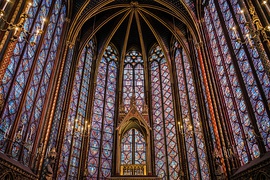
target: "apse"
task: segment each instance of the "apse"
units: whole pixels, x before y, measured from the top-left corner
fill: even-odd
[[[0,179],[91,179],[96,180],[119,179],[153,179],[157,180],[208,179],[270,179],[269,169],[270,127],[270,76],[269,9],[270,5],[268,1],[206,0],[202,1],[150,0],[110,0],[106,1],[80,0],[29,0],[25,1],[3,0],[0,5],[0,143]]]

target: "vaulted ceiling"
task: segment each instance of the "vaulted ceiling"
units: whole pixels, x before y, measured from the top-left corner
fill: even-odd
[[[94,36],[96,36],[98,49],[101,52],[110,42],[113,43],[120,52],[125,52],[132,48],[141,51],[149,52],[148,51],[156,41],[162,46],[165,51],[169,49],[170,43],[173,36],[184,46],[186,41],[187,33],[190,33],[194,40],[198,43],[200,38],[198,34],[197,18],[202,2],[194,2],[191,0],[189,4],[186,3],[179,0],[138,0],[134,1],[128,0],[76,0],[72,1],[68,1],[69,5],[69,14],[71,26],[69,32],[69,41],[74,42],[79,39],[81,48]]]

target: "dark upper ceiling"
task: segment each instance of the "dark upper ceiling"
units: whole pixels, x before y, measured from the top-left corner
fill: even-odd
[[[94,34],[97,39],[99,52],[101,51],[105,44],[106,40],[113,43],[120,52],[125,51],[125,52],[132,48],[135,48],[141,52],[143,46],[148,53],[152,45],[157,42],[162,43],[165,47],[169,49],[171,39],[177,32],[178,36],[178,40],[185,42],[188,27],[187,26],[190,20],[190,16],[196,17],[196,8],[192,0],[185,0],[188,2],[184,6],[180,0],[138,0],[134,1],[128,0],[89,0],[88,4],[85,0],[74,0],[72,8],[72,21],[79,21],[82,19],[87,19],[80,30],[81,46]],[[184,17],[184,20],[177,17],[178,15],[165,5],[167,4],[174,7]],[[97,32],[93,33],[92,34],[93,30]]]

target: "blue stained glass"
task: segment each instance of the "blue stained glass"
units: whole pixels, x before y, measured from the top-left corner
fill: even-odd
[[[150,59],[151,63],[151,80],[152,92],[153,118],[155,121],[153,122],[154,136],[154,143],[158,146],[155,146],[155,153],[156,157],[155,159],[156,173],[159,177],[164,178],[170,177],[170,179],[178,179],[180,169],[178,157],[178,149],[177,145],[174,114],[173,108],[172,91],[171,93],[170,75],[169,70],[163,53],[161,50],[160,46],[155,46],[151,51]],[[166,137],[166,142],[165,140],[163,137]],[[162,122],[165,123],[164,127]],[[169,172],[166,172],[168,168]],[[166,160],[166,155],[168,157]],[[163,106],[160,105],[163,104]]]
[[[86,73],[91,72],[93,54],[95,53],[95,45],[91,39],[86,47],[84,47],[83,51],[80,57],[76,73],[73,89],[71,102],[68,117],[66,128],[66,133],[63,146],[65,147],[61,154],[60,165],[61,172],[58,174],[58,178],[63,178],[67,177],[72,178],[76,178],[78,175],[78,166],[81,150],[82,140],[82,136],[84,133],[88,133],[88,127],[85,120],[85,114],[86,110],[85,101],[88,97],[89,87],[87,84],[89,84],[91,77],[88,73],[86,76]],[[67,160],[64,160],[70,157],[70,165]],[[70,167],[68,173],[67,171],[67,167]],[[65,151],[67,147],[70,151]],[[87,68],[87,70],[83,70]]]
[[[97,81],[97,85],[95,90],[95,94],[92,119],[90,136],[88,160],[87,162],[88,178],[92,178],[97,179],[98,177],[102,179],[110,176],[112,159],[113,137],[112,139],[114,123],[113,121],[114,115],[116,84],[115,78],[117,75],[117,63],[118,55],[115,49],[113,49],[110,44],[106,49],[99,65],[98,70]],[[109,55],[110,53],[110,58],[104,58]],[[109,116],[111,118],[106,118],[105,115]],[[98,149],[101,148],[101,151]]]
[[[266,124],[270,121],[269,116],[266,111],[260,110],[266,108],[256,105],[263,99],[262,96],[265,96],[266,99],[269,100],[269,84],[264,84],[263,75],[264,77],[265,72],[260,70],[260,66],[257,65],[261,63],[261,59],[257,56],[256,58],[256,52],[256,48],[250,48],[250,47],[254,40],[250,40],[250,43],[246,43],[248,50],[247,54],[244,50],[243,46],[237,45],[237,42],[231,42],[234,47],[234,52],[238,60],[238,65],[244,82],[246,87],[246,90],[248,94],[250,102],[253,108],[254,114],[256,118],[258,127],[263,138],[265,146],[268,151],[270,148],[270,144],[267,139],[269,133],[263,130],[262,124]],[[233,19],[231,19],[231,23],[225,20],[225,24],[229,32],[230,24],[234,26],[237,22],[240,28],[239,30],[245,35],[249,33],[249,29],[245,25],[242,13],[238,2],[233,1],[229,0],[220,0],[219,3],[222,4],[221,9],[223,14],[227,13],[234,14],[235,12],[236,20],[238,20],[233,22]],[[254,100],[252,93],[252,88],[256,88],[260,84],[263,88],[263,92],[260,92]],[[228,7],[223,5],[231,3],[233,10],[232,12]],[[252,153],[258,154],[260,152],[253,152],[251,145],[249,148],[252,156],[257,157],[252,155]],[[251,55],[252,62],[251,63],[248,59],[248,52],[250,56]],[[255,67],[255,72],[253,71],[251,67]],[[256,82],[256,76],[259,79]],[[266,56],[265,52],[261,52]],[[263,103],[262,106],[266,106]],[[254,53],[255,56],[252,56]],[[247,7],[244,8],[247,9]]]
[[[27,142],[26,147],[23,151],[22,162],[24,165],[28,165],[29,161],[29,151],[32,151],[32,147],[28,144],[33,144],[36,134],[38,128],[37,124],[40,120],[41,110],[34,110],[35,105],[40,109],[43,103],[39,97],[37,97],[40,93],[38,92],[43,92],[44,97],[47,89],[43,89],[40,82],[46,76],[42,73],[45,68],[43,68],[46,63],[50,61],[54,62],[55,56],[50,60],[46,55],[45,50],[47,54],[54,49],[49,47],[48,44],[50,44],[52,38],[48,41],[44,40],[45,42],[41,47],[39,57],[35,63],[34,60],[34,56],[37,52],[37,46],[30,46],[30,44],[26,44],[23,38],[23,32],[19,37],[12,57],[11,58],[11,62],[7,69],[3,83],[0,88],[5,97],[8,91],[10,92],[10,96],[6,98],[7,102],[1,115],[1,119],[5,119],[3,123],[5,123],[9,126],[13,125],[16,115],[21,121],[19,124],[19,128],[22,124],[26,125],[31,122],[31,127],[36,126],[36,130],[31,134],[31,128],[25,128],[21,137]],[[54,33],[56,30],[55,26],[57,21],[51,21],[54,19],[60,19],[59,16],[61,10],[52,5],[52,1],[43,1],[35,0],[29,11],[29,16],[26,20],[24,27],[26,30],[35,32],[42,22],[40,20],[41,16],[47,16],[50,9],[53,9],[53,13],[49,16],[50,27],[43,33],[45,34],[44,39],[50,33]],[[12,148],[19,149],[21,146],[18,142],[22,140],[20,139],[16,138]],[[17,159],[17,155],[18,151],[13,151],[12,155],[14,159]],[[59,21],[57,26],[61,27],[64,23]],[[38,37],[36,43],[39,44],[40,37]],[[30,86],[26,86],[26,82],[30,82]],[[4,145],[1,149],[1,144],[0,147],[1,151],[4,151]],[[12,80],[16,80],[14,84],[11,84]],[[65,11],[62,11],[62,15],[65,16]],[[26,94],[27,94],[25,99],[21,98]],[[61,1],[59,0],[54,3],[61,3]],[[40,7],[43,11],[37,11]],[[32,76],[30,70],[34,72]],[[14,129],[11,131],[20,131],[15,129]],[[59,37],[61,34],[61,30],[58,35]],[[18,107],[23,107],[22,109],[18,109]],[[65,9],[64,5],[61,9]]]

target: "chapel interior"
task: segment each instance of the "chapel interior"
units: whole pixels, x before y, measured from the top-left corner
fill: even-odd
[[[0,180],[32,180],[37,179],[56,180],[146,180],[150,179],[157,180],[270,180],[270,0],[0,0]]]

